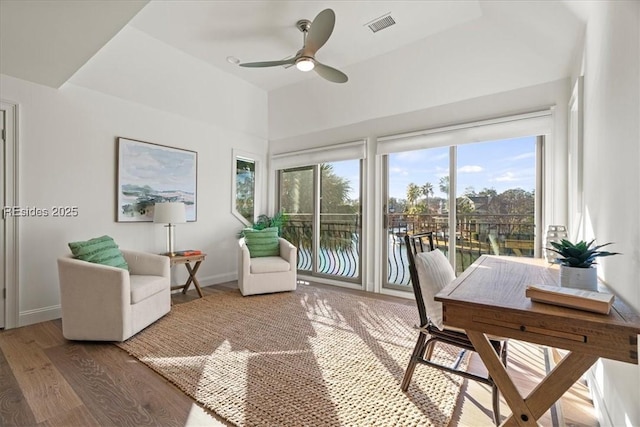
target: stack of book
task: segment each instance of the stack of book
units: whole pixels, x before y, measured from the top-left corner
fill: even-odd
[[[203,253],[199,250],[182,250],[184,251],[179,251],[175,252],[176,256],[191,256],[200,255]]]
[[[614,294],[601,293],[579,289],[545,285],[529,285],[526,289],[526,296],[534,301],[598,313],[604,314],[608,314],[614,299]]]

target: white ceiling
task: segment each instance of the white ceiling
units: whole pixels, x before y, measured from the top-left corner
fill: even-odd
[[[240,67],[227,62],[227,56],[233,56],[244,62],[284,59],[293,55],[303,46],[303,34],[295,27],[299,19],[312,19],[325,8],[332,8],[337,16],[333,34],[315,57],[319,61],[339,69],[372,58],[481,16],[481,11],[477,1],[330,1],[271,1],[157,2],[148,4],[129,24],[134,27],[166,43],[267,90],[276,88],[309,78],[317,78],[314,72],[303,73],[293,68],[277,67],[258,69]],[[390,12],[396,24],[376,33],[372,32],[366,24]]]
[[[61,0],[45,1],[23,0],[0,0],[0,73],[57,88],[64,83],[103,46],[121,30],[133,16],[147,4],[147,0],[109,1],[77,1]]]
[[[239,67],[228,62],[226,57],[235,56],[242,62],[282,59],[294,54],[302,45],[302,35],[295,26],[297,20],[305,18],[311,20],[323,9],[330,8],[336,12],[336,24],[332,36],[316,57],[319,61],[339,69],[347,67],[351,70],[364,68],[351,66],[408,46],[421,46],[416,42],[479,20],[489,22],[507,38],[517,40],[526,48],[537,51],[542,58],[568,70],[585,17],[585,2],[569,0],[555,1],[495,1],[491,0],[437,1],[196,1],[185,0],[163,1],[55,0],[48,1],[14,0],[0,0],[1,24],[0,73],[55,87],[59,87],[126,24],[182,51],[268,91],[306,79],[319,78],[314,72],[303,73],[292,67],[279,67],[256,69]],[[396,24],[375,34],[367,27],[367,23],[390,12]],[[359,77],[348,73],[351,80]]]

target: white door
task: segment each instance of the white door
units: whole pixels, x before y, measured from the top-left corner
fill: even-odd
[[[4,214],[2,214],[0,228],[0,329],[5,327],[6,286],[5,279],[5,266],[6,262],[5,253],[5,223]],[[5,139],[5,114],[4,110],[0,110],[0,204],[2,209],[5,205],[5,199],[4,195],[6,167],[5,166],[5,148],[6,144]]]

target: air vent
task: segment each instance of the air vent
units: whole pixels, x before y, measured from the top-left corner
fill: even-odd
[[[392,16],[391,17],[390,12],[366,24],[372,31],[374,33],[389,27],[396,23]]]

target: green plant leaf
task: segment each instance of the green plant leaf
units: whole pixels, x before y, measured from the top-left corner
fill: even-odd
[[[551,248],[545,248],[561,256],[554,261],[563,265],[582,268],[588,268],[595,263],[596,258],[605,256],[618,255],[618,252],[599,251],[598,249],[613,243],[609,242],[601,245],[594,246],[595,239],[587,243],[586,241],[580,241],[575,244],[565,238],[558,242],[550,242]]]

